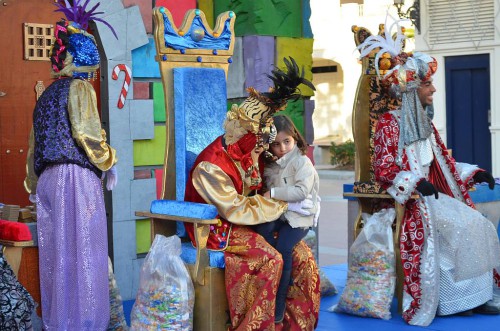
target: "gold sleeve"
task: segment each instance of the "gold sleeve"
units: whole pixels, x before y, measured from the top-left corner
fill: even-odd
[[[34,136],[34,131],[32,126],[30,133],[29,140],[29,145],[26,163],[26,176],[24,182],[24,186],[27,193],[32,194],[36,194],[36,190],[38,178],[35,173],[34,168],[34,149],[35,145]]]
[[[68,103],[68,113],[72,128],[72,135],[79,146],[83,148],[89,159],[92,164],[102,171],[107,171],[117,162],[116,151],[106,143],[106,132],[101,128],[101,124],[98,112],[95,92],[91,84],[83,80],[76,79],[71,82]]]
[[[238,194],[230,178],[220,167],[208,162],[201,162],[194,170],[192,175],[193,185],[202,198],[208,203],[215,205],[220,215],[231,223],[241,225],[251,225],[269,222],[278,219],[283,212],[287,210],[287,202],[264,198],[263,196],[259,195],[248,197]]]

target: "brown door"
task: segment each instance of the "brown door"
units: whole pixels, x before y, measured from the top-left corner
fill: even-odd
[[[35,87],[38,81],[42,81],[46,88],[52,81],[50,74],[50,62],[46,60],[25,60],[24,33],[25,23],[32,24],[45,24],[54,25],[63,15],[55,11],[54,0],[3,0],[0,9],[0,103],[0,202],[6,204],[14,204],[24,206],[29,204],[28,195],[24,189],[25,165],[28,146],[28,140],[30,129],[32,125],[32,114],[36,99]],[[34,31],[34,44],[31,48],[34,56],[43,55],[44,51],[35,49],[42,44],[42,38],[35,36],[38,32]]]

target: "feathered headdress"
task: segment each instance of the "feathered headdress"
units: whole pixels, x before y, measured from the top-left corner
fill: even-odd
[[[263,138],[273,134],[272,129],[272,116],[278,111],[282,110],[286,107],[288,100],[296,100],[302,96],[298,85],[303,84],[315,90],[314,85],[304,77],[304,69],[300,70],[295,60],[291,57],[283,59],[286,67],[286,72],[277,67],[272,70],[270,75],[265,75],[273,81],[273,86],[268,92],[260,93],[250,86],[247,90],[250,95],[239,105],[233,105],[227,116],[224,126],[226,132],[225,137],[228,144],[234,143],[248,132],[259,135],[259,140],[258,145],[263,143]]]
[[[66,0],[59,0],[54,5],[59,8],[54,11],[65,13],[67,20],[64,19],[56,24],[55,31],[55,42],[51,51],[52,75],[54,77],[66,76],[71,77],[79,77],[87,79],[96,77],[95,73],[99,66],[99,54],[94,37],[85,31],[88,27],[89,21],[97,21],[101,22],[110,28],[117,39],[117,34],[110,24],[97,16],[104,12],[95,12],[100,4],[99,2],[87,12],[86,8],[90,0],[83,1],[75,0],[71,4]]]
[[[409,88],[413,89],[417,88],[420,82],[428,80],[434,74],[437,69],[437,61],[432,57],[426,54],[418,52],[410,53],[403,52],[404,41],[406,38],[402,31],[402,27],[398,24],[403,20],[396,20],[389,14],[387,14],[384,26],[384,31],[383,35],[370,36],[361,44],[357,47],[360,51],[360,58],[370,56],[374,50],[376,53],[374,61],[377,74],[380,76],[379,61],[388,54],[390,59],[390,64],[388,72],[383,76],[383,82],[387,85],[397,94],[404,92]],[[387,21],[389,17],[395,22],[389,25]],[[391,33],[396,26],[396,32],[393,37]]]
[[[283,58],[287,70],[286,72],[277,67],[272,70],[272,75],[265,75],[273,82],[274,86],[271,91],[263,94],[268,99],[267,103],[271,108],[280,109],[286,104],[288,100],[298,100],[301,96],[301,92],[298,88],[299,84],[303,84],[315,91],[314,85],[308,80],[304,78],[304,67],[301,72],[295,60],[291,57],[289,57],[289,61],[287,58]]]
[[[430,79],[437,69],[437,60],[426,54],[417,52],[411,53],[406,53],[402,51],[403,42],[405,38],[399,25],[400,20],[396,20],[390,25],[387,24],[387,17],[393,17],[388,14],[386,18],[384,36],[371,36],[358,46],[362,57],[371,56],[372,51],[376,51],[375,60],[375,66],[378,76],[380,73],[378,64],[381,57],[387,53],[390,55],[390,64],[389,71],[383,76],[382,80],[383,84],[389,87],[391,93],[397,97],[401,97],[400,122],[400,132],[398,146],[398,151],[396,162],[401,165],[403,157],[403,151],[405,147],[410,145],[414,142],[427,139],[431,135],[433,130],[431,122],[433,113],[432,106],[427,106],[425,110],[419,98],[417,90],[421,83]],[[394,38],[390,35],[394,26],[398,27]]]
[[[89,21],[97,21],[102,23],[106,25],[112,32],[117,39],[119,39],[113,27],[109,23],[102,19],[97,16],[105,13],[103,12],[96,12],[96,11],[100,4],[100,2],[98,3],[88,11],[86,8],[90,0],[86,0],[82,5],[80,0],[74,0],[72,5],[66,0],[59,0],[54,4],[59,8],[54,12],[62,12],[66,16],[67,20],[73,22],[76,27],[83,30],[87,30]]]
[[[404,53],[402,51],[404,41],[406,37],[403,33],[399,23],[402,20],[396,20],[389,14],[387,14],[384,26],[384,33],[381,35],[371,35],[361,44],[357,48],[360,52],[360,58],[368,56],[376,49],[375,63],[375,67],[378,74],[379,74],[379,61],[384,53],[388,53],[395,62],[398,60],[400,56],[404,57]],[[391,32],[393,29],[396,25],[397,30],[395,39],[392,37]],[[391,17],[395,21],[390,25],[387,24],[388,17]]]
[[[271,75],[266,75],[273,82],[273,86],[268,92],[260,93],[250,86],[247,90],[250,95],[239,105],[234,104],[227,114],[224,124],[225,133],[224,137],[228,154],[234,161],[238,161],[238,165],[245,174],[243,180],[250,189],[258,189],[262,184],[258,168],[253,163],[251,152],[255,147],[262,147],[266,149],[275,138],[277,133],[273,123],[273,115],[277,112],[284,109],[289,100],[296,100],[301,97],[299,85],[304,84],[314,90],[313,84],[308,80],[304,78],[304,69],[300,70],[294,58],[284,58],[286,72],[276,67],[271,71]],[[272,154],[265,150],[265,156],[272,159]]]

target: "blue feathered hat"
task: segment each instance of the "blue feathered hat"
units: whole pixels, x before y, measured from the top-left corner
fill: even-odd
[[[89,21],[98,21],[103,23],[110,28],[116,38],[116,33],[111,25],[97,16],[104,13],[95,11],[101,3],[98,3],[88,11],[87,6],[90,0],[74,0],[71,5],[67,0],[54,3],[59,8],[54,11],[64,13],[66,18],[57,23],[55,29],[55,42],[51,51],[52,77],[68,76],[69,77],[80,77],[86,79],[95,78],[95,73],[99,66],[100,61],[99,54],[96,42],[93,36],[86,32]]]

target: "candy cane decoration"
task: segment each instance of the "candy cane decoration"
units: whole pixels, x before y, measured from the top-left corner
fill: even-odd
[[[131,70],[127,65],[123,64],[119,64],[114,67],[112,75],[113,80],[117,80],[120,71],[124,71],[125,73],[125,78],[121,91],[119,99],[117,105],[119,109],[123,108],[124,104],[128,91],[129,86],[131,79]]]

